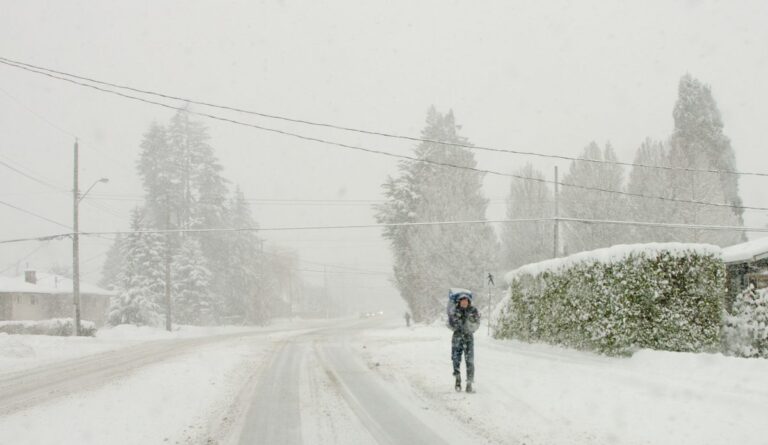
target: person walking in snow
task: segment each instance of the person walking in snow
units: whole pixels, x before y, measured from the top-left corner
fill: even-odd
[[[460,367],[462,355],[464,355],[465,360],[467,381],[466,388],[466,392],[473,392],[474,370],[474,344],[473,333],[479,328],[480,316],[479,312],[472,304],[472,298],[471,294],[462,293],[458,298],[452,311],[449,312],[449,318],[448,322],[451,329],[453,329],[452,344],[452,350],[453,374],[455,378],[455,387],[456,391],[461,391],[461,378]]]
[[[406,323],[407,327],[410,327],[410,324],[411,316],[409,312],[405,312],[404,316]]]

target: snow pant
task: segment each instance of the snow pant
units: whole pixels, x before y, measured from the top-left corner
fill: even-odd
[[[454,331],[452,339],[452,348],[453,376],[460,376],[460,367],[462,355],[463,353],[465,359],[468,382],[473,382],[474,376],[474,348],[473,333],[465,334],[459,331]]]

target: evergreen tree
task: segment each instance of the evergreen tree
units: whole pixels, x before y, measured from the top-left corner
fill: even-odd
[[[500,267],[504,270],[509,270],[527,264],[551,258],[553,254],[553,224],[547,220],[539,222],[506,223],[502,230],[502,257]],[[516,171],[516,175],[541,180],[542,181],[517,179],[512,179],[509,196],[507,202],[507,219],[518,219],[551,218],[553,214],[553,197],[552,193],[545,183],[543,173],[535,168],[529,163],[522,168]]]
[[[165,285],[162,266],[164,245],[160,235],[151,233],[140,233],[144,228],[145,213],[137,207],[131,214],[131,233],[125,237],[123,245],[125,256],[125,263],[119,278],[119,294],[112,299],[108,315],[108,323],[112,325],[124,324],[155,325],[159,324]]]
[[[270,314],[267,311],[267,301],[272,296],[270,290],[265,284],[265,273],[266,261],[260,250],[262,242],[253,231],[239,231],[227,234],[226,243],[228,257],[223,275],[224,285],[220,287],[224,303],[224,316],[231,320],[235,319],[248,323],[263,323]],[[229,220],[232,228],[254,228],[258,227],[252,216],[250,207],[239,187],[237,187],[229,204]]]
[[[415,320],[432,320],[443,312],[448,287],[460,286],[479,291],[483,288],[486,272],[495,264],[496,240],[492,227],[482,224],[403,226],[385,229],[384,236],[390,241],[395,258],[395,282],[402,296],[408,303]],[[474,171],[422,162],[402,162],[399,166],[399,177],[388,178],[383,187],[387,201],[377,208],[377,220],[381,223],[439,221],[484,220],[487,203],[481,192],[483,175]],[[468,149],[434,142],[422,142],[415,149],[415,157],[440,163],[468,167],[476,167],[474,156]],[[422,138],[442,142],[468,144],[467,140],[458,134],[460,127],[456,124],[452,111],[442,115],[432,108],[428,112],[426,128],[422,131]]]
[[[626,217],[626,201],[623,196],[613,193],[568,186],[570,184],[597,189],[619,191],[623,191],[623,172],[620,165],[615,164],[578,161],[571,162],[569,171],[562,180],[563,185],[560,196],[561,208],[565,217],[585,219],[620,220]],[[626,240],[626,229],[621,226],[605,224],[594,224],[578,222],[564,223],[565,246],[568,253],[572,253],[620,244]],[[581,159],[617,161],[613,148],[608,143],[602,152],[597,144],[593,142],[584,148]]]
[[[723,133],[723,124],[719,110],[712,96],[710,88],[686,74],[680,81],[677,102],[674,109],[675,128],[670,141],[669,163],[673,166],[701,170],[735,171],[735,155],[729,140]],[[738,178],[734,174],[686,171],[678,171],[670,176],[668,183],[673,196],[680,199],[728,204],[739,207],[742,203],[738,193]],[[675,222],[690,224],[743,225],[742,209],[683,203],[677,204],[674,213]],[[736,232],[685,230],[677,230],[676,234],[682,241],[711,243],[723,246],[737,243],[743,240],[743,234]]]
[[[167,128],[154,123],[145,135],[138,167],[145,187],[147,205],[151,215],[151,225],[158,228],[202,228],[211,229],[224,228],[227,223],[227,182],[221,174],[222,168],[215,156],[205,127],[202,123],[191,120],[188,112],[181,110],[173,116]],[[210,310],[214,312],[224,310],[223,293],[227,284],[228,244],[225,234],[212,232],[199,235],[198,240],[203,257],[211,275],[206,295],[213,303]],[[187,264],[194,259],[181,259],[180,254],[182,239],[177,236],[167,236],[174,259]],[[207,315],[215,318],[222,314],[213,313]]]
[[[183,196],[181,184],[181,176],[178,166],[178,162],[169,144],[167,130],[157,123],[153,123],[141,143],[141,151],[137,167],[144,186],[146,206],[148,210],[148,225],[157,228],[177,228],[179,224]]]
[[[230,210],[226,207],[228,196],[227,182],[221,174],[222,168],[215,157],[211,148],[206,143],[204,152],[200,153],[193,183],[196,197],[196,202],[192,210],[193,216],[192,227],[201,228],[209,228],[242,227],[239,220],[242,216],[234,215],[235,220],[230,220]],[[228,272],[232,266],[231,253],[226,233],[220,232],[208,232],[200,235],[199,239],[202,254],[206,258],[208,266],[212,274],[210,288],[212,299],[217,302],[214,307],[216,312],[224,309],[223,295],[230,284],[228,280]],[[249,209],[233,209],[234,212],[243,211],[249,212]],[[256,250],[254,247],[251,254],[255,254]]]
[[[296,301],[293,299],[296,289],[302,285],[297,278],[295,272],[298,267],[298,256],[292,251],[279,250],[274,248],[266,252],[264,257],[262,277],[259,287],[259,297],[256,301],[257,307],[266,316],[288,316],[291,312],[291,305]],[[325,314],[336,313],[337,308],[333,306],[333,298],[329,298],[321,303]],[[323,297],[333,297],[325,292]]]
[[[672,194],[669,185],[671,171],[660,168],[655,168],[634,166],[631,170],[627,189],[629,193],[649,196],[671,198]],[[651,222],[672,222],[676,203],[659,199],[635,197],[631,196],[627,198],[629,219],[636,221]],[[637,150],[634,160],[635,164],[651,166],[668,167],[670,164],[668,151],[661,142],[646,139]],[[673,230],[661,227],[641,226],[634,226],[627,230],[630,242],[639,243],[676,241],[676,236]]]
[[[678,97],[673,112],[675,127],[671,140],[672,152],[672,159],[684,166],[725,171],[736,171],[735,154],[728,137],[724,135],[722,117],[709,87],[687,73],[679,82]],[[731,174],[723,173],[718,175],[726,202],[738,206],[742,205],[738,190],[738,176]],[[742,210],[737,208],[736,213],[741,218]]]
[[[210,324],[214,322],[217,314],[213,306],[213,300],[209,288],[211,275],[197,239],[191,236],[184,236],[180,248],[173,258],[171,275],[173,286],[173,312],[177,321],[183,324]]]
[[[102,276],[98,283],[100,287],[107,289],[116,289],[120,287],[120,273],[124,270],[126,261],[124,250],[124,240],[122,235],[118,234],[109,250],[107,252],[105,261],[102,267]]]

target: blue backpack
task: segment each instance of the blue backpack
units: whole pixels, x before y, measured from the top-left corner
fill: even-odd
[[[472,303],[473,299],[473,295],[472,292],[466,289],[458,288],[450,288],[449,291],[447,306],[446,310],[447,312],[447,324],[449,328],[453,328],[450,324],[452,318],[457,306],[458,300],[462,297],[467,297]]]

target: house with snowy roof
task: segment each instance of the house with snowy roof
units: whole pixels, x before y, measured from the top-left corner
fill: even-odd
[[[0,320],[41,320],[55,318],[70,318],[74,316],[73,297],[73,284],[72,279],[54,274],[40,273],[33,270],[27,270],[24,275],[17,277],[0,277]],[[85,282],[80,281],[81,307],[81,319],[94,322],[98,327],[106,322],[106,315],[110,302],[110,298],[116,293]]]
[[[727,284],[729,299],[728,303],[732,302],[734,297],[747,288],[751,284],[756,288],[768,288],[768,236],[736,245],[724,248],[722,251],[723,260],[726,265],[727,275]]]

